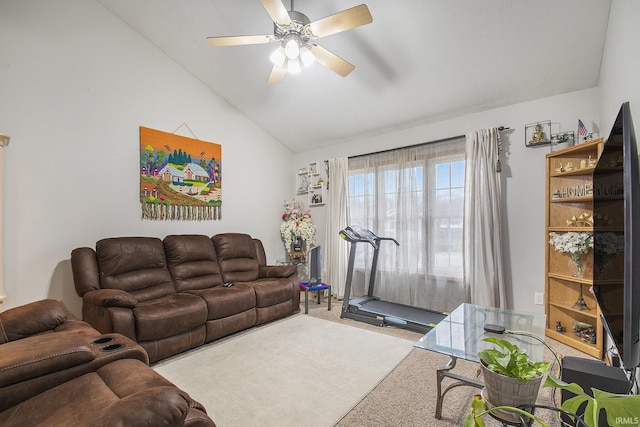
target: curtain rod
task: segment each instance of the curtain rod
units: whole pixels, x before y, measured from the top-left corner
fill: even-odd
[[[465,137],[465,134],[456,136],[430,141],[425,142],[412,145],[404,146],[397,147],[389,149],[373,152],[348,157],[349,159],[353,159],[362,157],[390,152],[403,149],[410,148],[419,147],[435,143],[444,142]]]
[[[466,137],[466,135],[457,135],[459,136],[454,136],[426,142],[406,146],[402,146],[384,150],[368,153],[357,155],[347,157],[353,159],[371,155],[381,154],[407,148],[419,147],[431,144],[436,143],[444,142]],[[511,129],[509,127],[500,126],[497,128],[500,132]]]

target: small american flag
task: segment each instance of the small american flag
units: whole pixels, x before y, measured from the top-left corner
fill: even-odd
[[[587,130],[583,122],[579,119],[578,120],[578,134],[582,137],[588,136],[587,135]]]

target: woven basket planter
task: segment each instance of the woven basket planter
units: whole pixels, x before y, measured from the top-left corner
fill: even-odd
[[[485,386],[487,394],[487,400],[494,406],[508,406],[517,407],[521,405],[532,405],[536,402],[540,386],[543,376],[541,375],[525,383],[520,382],[516,379],[499,374],[488,369],[481,363]]]

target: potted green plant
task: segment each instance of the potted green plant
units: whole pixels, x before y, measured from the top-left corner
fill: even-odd
[[[550,362],[534,362],[530,360],[528,355],[523,349],[507,340],[493,337],[489,337],[482,340],[491,343],[498,347],[483,350],[478,353],[481,363],[486,393],[486,401],[495,406],[508,406],[517,407],[521,405],[535,404],[543,375],[549,370]]]

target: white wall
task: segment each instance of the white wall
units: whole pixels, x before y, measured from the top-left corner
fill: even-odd
[[[589,130],[599,131],[598,89],[595,88],[464,116],[449,120],[332,146],[310,152],[296,154],[291,173],[292,179],[298,168],[311,161],[372,152],[465,134],[475,129],[504,125],[512,129],[503,133],[504,152],[501,158],[504,198],[506,203],[503,227],[504,232],[506,281],[510,308],[524,311],[543,312],[544,306],[534,304],[534,293],[544,291],[544,250],[548,240],[545,235],[545,156],[550,150],[549,146],[525,147],[525,125],[544,120],[552,120],[552,132],[576,130],[577,118],[581,118]],[[325,219],[328,206],[312,208],[312,215],[318,227],[318,242],[322,242],[325,237]],[[339,238],[335,229],[329,233],[328,238]]]
[[[640,56],[638,52],[640,48],[640,27],[637,22],[640,15],[640,3],[636,0],[616,0],[612,2],[605,44],[599,84],[601,94],[600,101],[601,121],[606,129],[610,129],[617,116],[621,104],[627,101],[630,103],[630,107],[637,136],[640,135],[640,80],[638,72],[640,68]]]
[[[263,240],[269,260],[284,256],[278,229],[283,201],[289,194],[292,153],[95,2],[83,0],[48,1],[44,0],[9,0],[0,5],[0,132],[11,135],[11,144],[4,149],[4,216],[3,221],[5,309],[43,298],[62,299],[76,315],[80,313],[81,301],[74,291],[69,258],[72,249],[82,246],[93,247],[98,239],[124,235],[163,236],[174,233],[199,233],[211,235],[221,232],[246,232]],[[223,152],[223,219],[219,221],[177,222],[141,221],[138,187],[139,125],[173,133],[184,121],[200,140],[221,143]],[[194,137],[183,127],[177,134]]]

